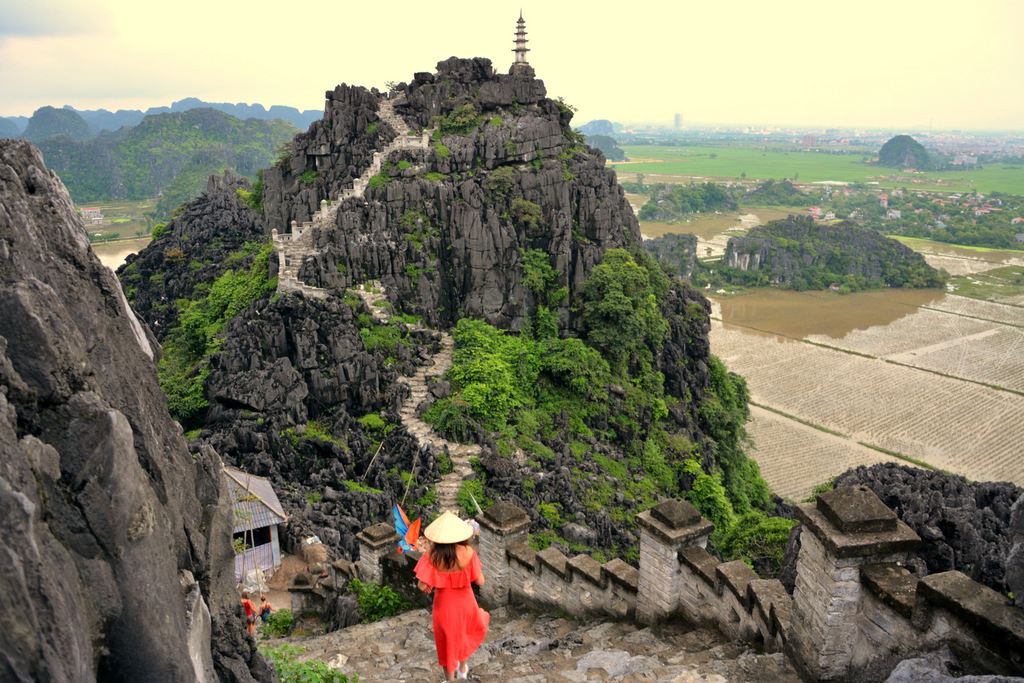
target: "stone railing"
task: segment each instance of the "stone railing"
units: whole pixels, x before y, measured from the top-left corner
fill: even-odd
[[[972,670],[1020,676],[1024,671],[1024,613],[1008,605],[1004,597],[954,570],[918,579],[901,566],[921,539],[866,487],[850,487],[825,493],[816,502],[799,505],[796,512],[804,525],[794,594],[791,598],[779,581],[761,579],[741,561],[720,562],[705,550],[713,526],[685,501],[669,500],[637,516],[641,532],[638,569],[616,559],[603,564],[584,554],[569,558],[553,548],[537,552],[528,546],[529,517],[519,508],[500,501],[480,515],[479,553],[487,581],[480,591],[481,603],[490,607],[513,604],[585,618],[607,615],[648,624],[678,618],[719,629],[728,636],[768,651],[782,651],[807,678],[817,680],[884,680],[898,661],[948,645]],[[368,580],[408,584],[413,556],[397,556],[397,534],[383,523],[361,533],[358,571]]]

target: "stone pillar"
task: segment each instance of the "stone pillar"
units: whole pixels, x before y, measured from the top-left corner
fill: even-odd
[[[649,624],[670,616],[678,607],[678,585],[680,570],[679,550],[685,546],[706,547],[709,534],[714,530],[714,524],[704,518],[689,502],[678,500],[669,500],[639,514],[637,519],[641,529],[637,605],[637,621]]]
[[[853,486],[826,492],[814,503],[804,503],[796,507],[796,515],[804,525],[797,565],[797,575],[790,632],[787,644],[791,660],[809,678],[815,680],[846,680],[855,674],[851,666],[858,639],[857,621],[862,591],[860,567],[868,564],[901,562],[920,545],[920,538],[905,524],[866,486]]]
[[[359,571],[364,581],[380,584],[382,579],[381,561],[383,556],[391,552],[396,552],[400,538],[394,528],[384,523],[380,523],[365,529],[356,536],[360,548]]]
[[[523,510],[507,502],[497,502],[476,519],[480,525],[479,552],[485,579],[485,584],[480,590],[481,601],[490,608],[495,608],[508,604],[511,586],[510,567],[507,550],[514,546],[528,544],[529,518]]]

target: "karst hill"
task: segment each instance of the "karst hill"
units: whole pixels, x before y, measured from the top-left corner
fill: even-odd
[[[338,557],[355,555],[355,536],[367,523],[385,519],[396,499],[429,518],[438,508],[508,499],[525,508],[545,530],[542,542],[624,556],[636,553],[632,511],[704,481],[709,498],[725,506],[727,523],[769,505],[769,491],[742,449],[746,386],[709,354],[707,299],[681,281],[670,281],[641,249],[638,224],[604,157],[571,128],[572,108],[547,94],[527,64],[496,74],[488,60],[450,58],[387,93],[343,84],[328,92],[324,117],[295,138],[257,188],[223,182],[183,208],[151,245],[119,271],[131,301],[165,345],[161,373],[172,411],[193,437],[193,448],[209,444],[231,463],[273,479],[290,514],[289,542],[317,533]],[[273,232],[273,246],[259,247],[257,231]]]

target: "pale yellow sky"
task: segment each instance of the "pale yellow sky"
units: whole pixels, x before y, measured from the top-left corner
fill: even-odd
[[[382,88],[387,80],[405,81],[450,56],[487,57],[504,73],[511,63],[515,22],[522,6],[532,50],[528,58],[552,96],[560,95],[579,108],[575,125],[602,117],[624,123],[654,122],[669,125],[679,112],[685,125],[736,123],[832,127],[1024,129],[1024,0],[975,0],[969,3],[934,0],[863,0],[849,4],[811,0],[615,3],[548,0],[541,2],[390,2],[189,0],[150,3],[137,0],[0,0],[0,115],[30,115],[39,106],[69,104],[79,109],[147,109],[189,96],[216,102],[247,102],[322,110],[324,91],[341,82]]]

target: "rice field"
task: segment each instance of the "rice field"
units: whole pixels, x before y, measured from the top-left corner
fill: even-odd
[[[863,446],[851,440],[826,433],[756,406],[751,406],[751,420],[746,427],[756,446],[752,453],[769,485],[778,496],[797,502],[810,498],[813,487],[825,482],[836,474],[861,465],[869,466],[881,462],[905,462],[897,458]]]
[[[800,342],[750,334],[715,321],[711,335],[712,351],[721,357],[730,369],[746,377],[753,401],[844,435],[850,443],[863,442],[975,480],[1005,480],[1024,485],[1024,458],[1020,444],[1024,443],[1024,396],[904,366]],[[789,474],[777,473],[779,458],[788,458],[789,445],[783,442],[770,451],[771,441],[761,444],[755,454],[767,479],[788,477],[786,486],[811,488],[844,469],[831,470],[827,457],[806,467],[801,481],[798,468]]]

